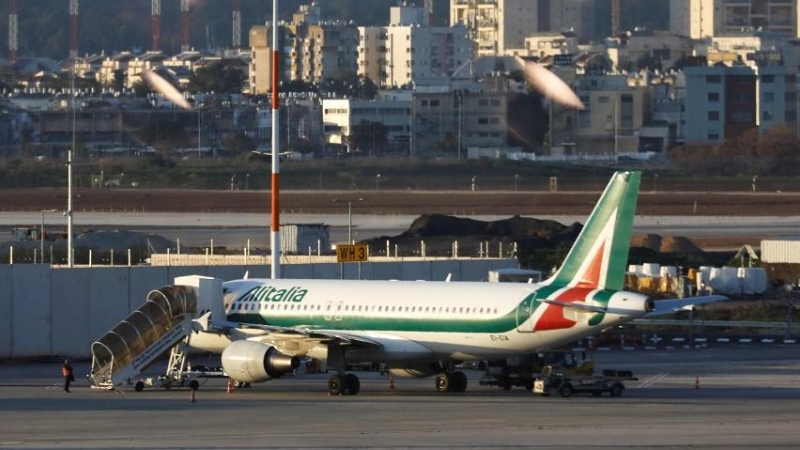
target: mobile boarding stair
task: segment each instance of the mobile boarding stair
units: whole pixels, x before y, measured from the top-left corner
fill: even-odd
[[[92,368],[88,378],[93,387],[108,389],[131,384],[132,380],[167,351],[171,350],[167,370],[164,376],[158,378],[162,387],[170,388],[174,383],[182,386],[186,380],[185,367],[188,343],[193,327],[193,320],[198,318],[198,311],[217,311],[222,309],[222,299],[221,280],[205,277],[189,276],[176,278],[174,285],[151,291],[144,305],[132,313],[92,345]],[[134,385],[136,390],[143,390],[145,383],[138,380]],[[148,379],[149,384],[155,384],[152,379]]]

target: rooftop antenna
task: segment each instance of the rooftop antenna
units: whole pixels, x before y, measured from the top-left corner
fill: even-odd
[[[16,61],[18,54],[18,13],[17,0],[10,0],[9,7],[8,21],[9,37],[8,43],[9,51],[9,58],[12,62]]]
[[[78,36],[79,30],[79,0],[70,0],[69,5],[70,33],[70,44],[69,55],[70,59],[74,60],[78,58],[79,44],[79,40]]]
[[[242,45],[242,24],[241,13],[242,11],[241,0],[232,0],[232,48],[240,48]]]
[[[190,0],[181,0],[180,8],[181,16],[181,52],[187,52],[191,49],[190,34],[190,28],[191,24],[190,19]]]
[[[151,0],[152,29],[152,38],[151,49],[154,51],[160,51],[161,31],[161,0]]]

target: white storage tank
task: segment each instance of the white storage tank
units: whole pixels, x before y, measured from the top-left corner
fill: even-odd
[[[629,265],[628,268],[628,273],[635,274],[633,275],[639,276],[643,275],[643,269],[641,265]]]
[[[660,276],[663,278],[668,277],[672,278],[676,278],[677,276],[677,268],[674,266],[662,266],[660,269]]]
[[[643,275],[650,277],[659,277],[660,273],[660,265],[656,263],[644,263],[643,266]]]

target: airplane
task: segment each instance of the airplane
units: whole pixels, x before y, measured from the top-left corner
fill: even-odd
[[[723,295],[656,301],[644,295],[622,290],[641,175],[638,171],[616,171],[560,268],[549,278],[537,284],[467,282],[388,281],[289,279],[242,279],[223,282],[225,317],[221,320],[204,313],[198,330],[190,335],[189,345],[196,349],[221,354],[222,369],[239,385],[272,380],[296,369],[301,358],[326,359],[328,368],[336,372],[329,377],[327,389],[330,395],[355,395],[360,391],[359,377],[344,370],[348,364],[358,362],[384,363],[393,376],[423,377],[434,376],[436,389],[441,392],[464,392],[468,378],[454,367],[462,361],[495,359],[550,350],[642,316],[670,313],[689,306],[724,300]]]

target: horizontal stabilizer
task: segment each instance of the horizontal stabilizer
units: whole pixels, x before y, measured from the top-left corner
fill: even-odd
[[[677,312],[681,310],[690,308],[693,306],[727,300],[729,297],[718,295],[713,295],[709,296],[703,296],[673,299],[655,300],[655,309],[651,312],[646,315],[651,316],[670,314]]]
[[[607,308],[600,306],[595,305],[584,302],[564,302],[556,300],[544,299],[540,301],[550,304],[560,306],[568,308],[572,308],[581,310],[589,312],[602,313],[608,312]]]

